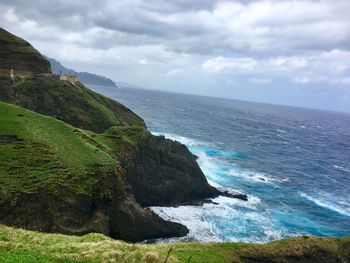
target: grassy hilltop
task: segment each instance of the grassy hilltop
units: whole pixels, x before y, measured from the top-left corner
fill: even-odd
[[[43,58],[41,54],[26,41],[8,32],[0,27],[0,69],[14,69],[20,71],[29,71],[33,73],[51,73],[51,68],[50,64],[47,60]]]

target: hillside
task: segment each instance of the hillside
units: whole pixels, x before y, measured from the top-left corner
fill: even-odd
[[[106,77],[99,75],[86,72],[78,72],[72,69],[65,67],[59,62],[53,58],[45,57],[50,63],[51,64],[52,72],[55,74],[73,74],[77,76],[78,80],[82,83],[86,85],[98,85],[108,87],[117,87],[116,83],[112,80]]]
[[[35,49],[26,41],[8,32],[0,27],[0,69],[13,69],[16,71],[29,71],[33,73],[51,73],[51,67],[49,62],[43,58],[41,54]]]
[[[142,140],[136,145],[123,144],[116,152],[123,167],[126,171],[126,178],[133,189],[136,198],[143,206],[158,205],[175,205],[216,196],[221,193],[209,185],[194,158],[187,148],[179,143],[167,140],[163,137],[157,137],[149,135]],[[123,105],[90,90],[79,83],[73,84],[66,81],[57,80],[44,77],[36,77],[13,84],[9,78],[0,77],[0,100],[20,106],[62,120],[75,127],[101,133],[113,126],[130,126],[134,125],[145,127],[144,121]]]
[[[202,263],[208,262],[213,263],[259,263],[263,262],[288,263],[350,263],[350,238],[332,238],[300,237],[277,241],[262,245],[238,243],[209,243],[205,244],[191,243],[157,244],[150,245],[136,244],[129,244],[122,241],[113,240],[100,234],[89,234],[81,237],[39,233],[6,227],[0,225],[0,262],[18,262],[27,263],[31,262],[44,263],[65,262],[69,263],[116,262],[129,263],[127,262],[164,263],[168,253],[170,251],[167,263],[181,262]]]
[[[56,80],[52,78],[40,77],[18,81],[14,84],[8,77],[0,77],[0,100],[21,106],[43,114],[49,115],[64,121],[76,127],[94,131],[101,132],[115,125],[136,125],[145,126],[144,121],[125,106],[115,101],[94,92],[88,89],[80,83],[73,84],[67,81]]]
[[[166,222],[149,210],[143,209],[135,200],[124,179],[125,175],[113,153],[113,149],[123,142],[135,144],[148,134],[143,127],[138,126],[124,127],[115,127],[112,133],[98,134],[75,128],[51,117],[41,115],[14,105],[0,102],[0,223],[48,232],[58,232],[70,234],[82,234],[92,232],[98,232],[117,238],[133,241],[159,237],[184,235],[188,232],[185,227],[175,223]],[[148,224],[146,229],[143,224]]]

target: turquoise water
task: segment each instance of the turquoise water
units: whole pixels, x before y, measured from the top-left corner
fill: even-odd
[[[224,197],[213,199],[217,204],[206,204],[202,207],[186,206],[175,208],[155,207],[151,208],[165,218],[187,225],[191,233],[181,240],[263,242],[298,235],[339,236],[350,236],[350,115],[337,113],[212,98],[132,89],[104,89],[93,87],[103,93],[124,103],[144,118],[150,130],[186,144],[193,153],[199,157],[198,162],[209,182],[214,186],[248,194],[248,202]]]

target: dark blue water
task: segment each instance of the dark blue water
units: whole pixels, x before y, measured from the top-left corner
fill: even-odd
[[[131,89],[99,89],[99,91],[124,103],[144,118],[149,129],[153,132],[184,143],[199,157],[198,161],[209,182],[216,186],[234,190],[248,194],[248,202],[222,197],[215,199],[218,205],[207,204],[202,207],[152,208],[164,218],[181,222],[190,228],[189,238],[201,241],[233,241],[264,242],[285,237],[305,234],[323,236],[350,236],[350,115],[346,114],[270,105],[204,97]]]

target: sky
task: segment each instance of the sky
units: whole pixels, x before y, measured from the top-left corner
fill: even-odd
[[[0,26],[13,33],[27,40],[42,53],[59,61],[64,65],[79,71],[86,71],[107,76],[118,82],[122,81],[146,88],[277,104],[350,112],[350,0],[272,0],[266,1],[238,0],[234,1],[224,0],[87,0],[83,1],[61,0],[0,0]]]

